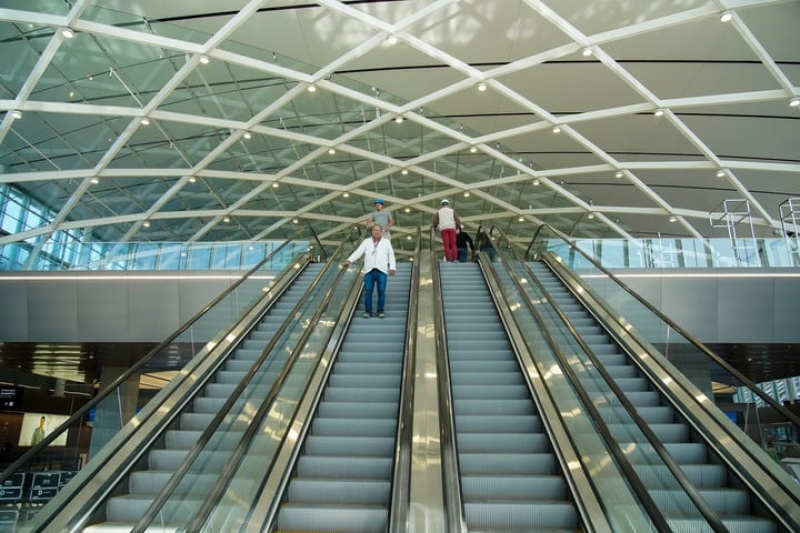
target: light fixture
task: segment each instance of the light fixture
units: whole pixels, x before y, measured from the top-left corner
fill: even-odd
[[[332,147],[328,149],[328,154],[333,155],[336,153],[336,149]]]
[[[663,115],[664,114],[664,110],[660,108],[654,112],[655,117],[656,116],[659,117]]]
[[[72,29],[66,27],[61,29],[61,34],[64,38],[68,39],[72,39],[75,35]]]
[[[465,191],[463,194],[464,197],[470,197],[470,193],[469,191]]]
[[[141,124],[146,126],[150,124],[150,122],[149,118],[145,117],[144,117],[140,119],[140,122]]]
[[[398,41],[397,37],[395,35],[391,35],[387,38],[386,42],[390,45],[395,45]]]
[[[411,240],[412,238],[412,236],[411,235],[407,235],[406,238],[406,240]]]
[[[188,181],[191,183],[195,183],[196,181],[196,177],[192,176],[190,176]]]
[[[486,91],[487,87],[486,83],[484,82],[480,82],[477,86],[478,91],[482,92],[485,91]]]
[[[539,179],[534,179],[532,183],[535,186],[539,186],[540,184],[540,183]]]
[[[22,113],[18,110],[11,110],[10,114],[12,118],[18,120],[22,118]]]
[[[209,64],[210,60],[210,58],[206,55],[202,54],[204,55],[200,55],[199,60],[200,63],[205,65]]]
[[[623,177],[624,175],[622,171],[620,170],[615,173],[615,177],[618,178],[618,179]]]
[[[520,216],[518,219],[518,222],[524,222],[524,217]]]
[[[343,197],[345,198],[349,198],[350,194],[349,196],[349,192],[344,192]]]
[[[275,182],[273,182],[272,186],[273,188],[277,188],[279,187],[279,183]]]
[[[800,97],[793,97],[789,102],[789,106],[792,107],[796,107],[800,106]]]
[[[299,223],[299,219],[295,218],[291,221],[295,224],[298,224]]]
[[[228,223],[230,222],[230,218],[227,216],[226,215],[223,219],[223,222]]]
[[[561,130],[560,126],[557,125],[553,127],[552,130],[553,133],[560,133],[561,131]]]
[[[478,151],[477,147],[473,146],[471,146],[469,151],[471,152],[469,153],[476,153]]]
[[[244,139],[249,140],[253,137],[249,131],[245,131],[243,135]]]
[[[97,184],[99,183],[99,179],[96,177],[92,177],[90,180],[91,183],[93,184]]]
[[[725,11],[721,14],[720,18],[720,22],[729,22],[733,17],[733,13],[730,11]]]
[[[402,123],[404,120],[402,116],[399,115],[394,119],[397,124]]]
[[[150,222],[146,220],[143,222],[143,226],[147,228],[150,227]]]
[[[724,178],[726,175],[726,171],[723,169],[721,169],[717,171],[716,176],[718,178]]]
[[[409,171],[407,169],[403,168],[401,171],[401,174],[404,175],[408,175]]]
[[[677,219],[676,216],[673,215],[669,217],[669,222],[676,222]]]
[[[404,210],[405,213],[410,213],[411,211],[410,207],[405,207]]]
[[[585,47],[582,51],[582,55],[585,57],[588,57],[592,55],[593,54],[593,50],[589,47]]]
[[[313,84],[309,84],[307,91],[311,93],[316,92],[316,86]]]
[[[589,218],[590,220],[595,218],[595,216],[594,212],[589,212],[588,216],[588,220]]]

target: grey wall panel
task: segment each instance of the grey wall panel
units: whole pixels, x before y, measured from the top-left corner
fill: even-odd
[[[775,280],[775,292],[773,301],[774,305],[774,334],[776,343],[787,343],[798,342],[798,337],[800,337],[800,283],[791,283],[783,279],[779,278]]]
[[[78,281],[78,339],[83,342],[110,342],[121,341],[120,332],[124,332],[127,338],[128,325],[130,321],[128,291],[127,285],[118,281],[92,280],[92,281]]]
[[[775,310],[774,302],[775,294],[775,287],[773,279],[763,279],[759,278],[749,279],[728,278],[721,281],[717,284],[719,288],[719,298],[717,302],[716,314],[719,330],[718,339],[723,339],[729,343],[746,342],[756,337],[762,338],[764,342],[774,342],[774,332]]]
[[[128,285],[129,312],[131,319],[128,325],[128,338],[141,341],[160,342],[166,338],[180,326],[179,283],[175,280],[148,280],[146,281],[131,281]]]
[[[27,342],[29,338],[28,330],[29,316],[27,301],[28,286],[26,282],[12,281],[0,281],[0,342]]]
[[[29,289],[27,303],[29,319],[29,340],[36,342],[78,342],[78,282],[73,279],[54,279],[31,282],[26,282]]]
[[[715,283],[709,283],[708,279],[674,279],[668,278],[660,282],[662,293],[660,309],[695,338],[710,342],[709,339],[718,339],[718,327],[716,304],[718,300],[719,285]]]
[[[214,279],[192,280],[184,279],[179,281],[179,309],[180,325],[184,324],[216,297],[231,286],[237,280],[233,279]]]

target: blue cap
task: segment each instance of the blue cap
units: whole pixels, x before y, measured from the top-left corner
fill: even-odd
[[[384,204],[384,201],[382,199],[378,198],[374,200],[374,204]]]

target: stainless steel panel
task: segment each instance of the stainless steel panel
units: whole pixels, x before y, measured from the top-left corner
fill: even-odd
[[[47,280],[26,282],[28,293],[29,337],[31,341],[40,342],[78,342],[77,314],[78,302],[78,288],[76,280],[55,280]]]
[[[131,318],[128,311],[128,289],[125,283],[119,281],[87,280],[77,281],[78,289],[77,313],[78,323],[78,337],[81,342],[128,342],[128,325]]]
[[[28,327],[29,319],[27,301],[28,283],[16,281],[0,281],[0,342],[26,342],[30,340]]]
[[[133,280],[128,283],[130,321],[128,327],[128,337],[137,341],[161,342],[180,326],[179,283],[175,280]]]

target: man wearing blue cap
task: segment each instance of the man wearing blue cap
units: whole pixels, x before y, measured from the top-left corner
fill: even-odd
[[[375,211],[370,214],[367,221],[367,229],[371,229],[373,225],[379,225],[383,230],[382,237],[388,240],[390,239],[390,229],[393,224],[393,218],[389,210],[385,209],[384,201],[378,197],[374,202]]]

